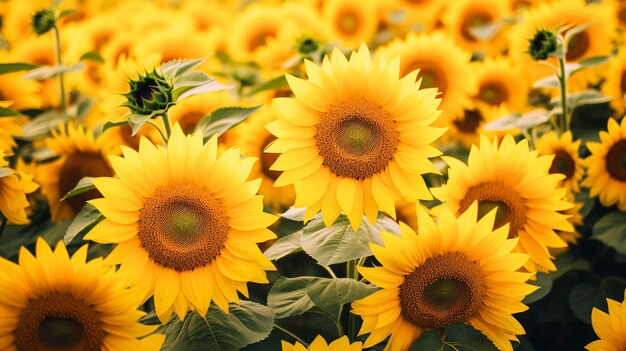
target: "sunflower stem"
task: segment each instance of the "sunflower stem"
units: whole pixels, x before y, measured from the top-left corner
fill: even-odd
[[[348,331],[347,336],[351,342],[355,340],[356,336],[356,324],[355,315],[348,311]],[[357,260],[351,260],[347,262],[346,273],[347,278],[352,279],[358,281],[358,272],[356,268],[357,266]]]
[[[57,65],[61,66],[62,64],[61,51],[61,47],[60,36],[58,27],[54,24],[53,30],[56,49],[56,55]],[[66,98],[64,80],[64,73],[59,73],[60,87],[60,107],[62,112],[66,114]]]
[[[288,335],[295,340],[307,348],[308,348],[309,345],[299,337],[290,331],[274,323],[274,327],[279,330]]]
[[[559,68],[559,74],[557,75],[559,80],[562,113],[561,123],[560,130],[561,128],[561,133],[569,130],[570,121],[571,117],[568,109],[567,102],[567,87],[566,64],[565,60],[566,56],[567,46],[563,37],[560,34],[558,37],[561,42],[562,49],[560,54],[558,58]]]
[[[166,134],[167,138],[165,139],[166,143],[169,139],[171,135],[171,131],[172,125],[171,127],[171,122],[167,113],[168,112],[165,112],[161,115],[164,123]]]
[[[150,121],[148,121],[147,124],[151,125],[153,127],[157,130],[164,141],[167,141],[167,137],[166,135],[160,127],[154,123]]]
[[[333,270],[328,266],[322,265],[321,265],[329,274],[333,279],[337,279],[337,277]]]

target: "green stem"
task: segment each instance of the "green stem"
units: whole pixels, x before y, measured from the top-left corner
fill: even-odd
[[[559,72],[558,76],[560,85],[560,89],[562,113],[561,131],[564,132],[569,130],[570,122],[571,117],[568,110],[567,101],[567,79],[565,71],[565,47],[562,54],[558,59],[559,65]]]
[[[170,137],[172,132],[171,129],[172,127],[171,122],[167,113],[168,112],[166,112],[161,115],[163,120],[167,137],[165,140],[166,142],[168,141]]]
[[[355,315],[348,311],[348,334],[347,332],[348,337],[351,342],[355,340],[356,336],[356,324]],[[347,262],[347,278],[357,280],[358,282],[358,272],[356,268],[357,264],[356,260],[351,260]]]
[[[55,25],[53,28],[54,35],[56,47],[56,55],[57,63],[60,67],[62,65],[61,50],[61,44],[59,31],[57,26]],[[64,73],[59,74],[60,86],[60,107],[62,112],[65,113],[66,111],[66,98],[64,80]]]
[[[288,330],[276,324],[274,324],[274,327],[279,330],[288,335],[301,344],[307,348],[308,348],[309,345],[296,335]]]
[[[153,127],[157,130],[164,141],[167,141],[167,137],[166,135],[159,126],[154,123],[150,121],[148,121],[147,124],[151,125]]]
[[[329,274],[333,279],[337,279],[337,277],[333,270],[328,266],[322,265],[321,265]]]

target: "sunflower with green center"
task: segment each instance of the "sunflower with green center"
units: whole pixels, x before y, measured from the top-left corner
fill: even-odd
[[[142,324],[138,320],[147,313],[137,310],[141,304],[143,296],[135,290],[127,288],[114,270],[102,264],[101,257],[87,262],[87,245],[83,246],[71,258],[63,242],[59,242],[53,252],[43,238],[37,238],[36,257],[22,246],[19,255],[19,265],[0,257],[0,319],[2,323],[0,330],[0,349],[5,350],[159,350],[165,339],[164,335],[156,334],[143,338],[154,331],[156,327]]]
[[[590,351],[623,351],[626,344],[626,289],[624,292],[624,299],[621,303],[611,299],[607,299],[608,309],[608,314],[594,307],[591,316],[593,329],[600,339],[592,342],[584,347]]]
[[[599,134],[601,142],[588,142],[586,146],[592,154],[583,161],[587,167],[587,175],[581,186],[590,188],[589,197],[599,197],[601,204],[607,208],[616,204],[621,211],[626,211],[626,119],[623,118],[620,125],[615,119],[611,118],[608,122],[608,132],[602,131]]]
[[[101,136],[95,137],[91,131],[78,124],[70,123],[66,125],[62,125],[58,130],[52,130],[52,137],[45,139],[46,146],[53,151],[60,155],[59,159],[43,164],[38,167],[35,179],[41,185],[42,193],[47,199],[50,206],[52,221],[74,218],[78,214],[87,201],[101,195],[94,189],[65,200],[61,200],[68,192],[74,188],[83,177],[113,176],[113,172],[105,155],[112,153],[116,146],[108,139]]]
[[[14,170],[8,167],[10,163],[5,159],[6,155],[4,150],[0,149],[0,171],[3,175],[0,175],[0,211],[9,223],[18,224],[27,224],[30,222],[24,209],[31,205],[25,195],[33,192],[40,186],[32,181],[32,177],[23,172]]]
[[[531,274],[516,271],[529,259],[527,254],[513,252],[518,242],[518,238],[507,239],[508,225],[495,229],[496,211],[490,212],[477,221],[479,207],[475,202],[457,218],[447,209],[443,209],[437,221],[418,208],[418,235],[404,223],[400,223],[401,236],[381,231],[384,247],[371,243],[370,247],[382,267],[359,267],[359,272],[369,281],[382,289],[369,296],[352,303],[352,313],[359,315],[364,319],[359,335],[370,333],[364,344],[365,349],[378,344],[390,335],[385,351],[406,351],[424,330],[442,330],[451,323],[469,324],[484,334],[501,350],[512,351],[511,340],[517,340],[516,335],[524,334],[523,326],[511,315],[529,309],[522,302],[523,298],[537,288],[526,283]]]
[[[190,308],[205,316],[211,301],[227,313],[229,302],[239,303],[238,291],[248,297],[247,282],[268,283],[265,271],[276,269],[261,252],[256,244],[275,238],[275,234],[266,228],[276,220],[275,216],[263,212],[263,197],[256,194],[262,179],[247,180],[255,158],[241,158],[238,149],[231,148],[218,157],[217,137],[204,144],[201,132],[186,136],[176,123],[166,148],[153,145],[147,138],[142,138],[138,152],[122,146],[124,157],[110,156],[110,161],[118,178],[100,177],[92,181],[104,197],[90,201],[106,218],[92,229],[84,238],[98,242],[118,244],[104,262],[115,265],[120,264],[120,273],[125,274],[131,282],[146,291],[146,296],[153,295],[157,315],[162,322],[167,321],[174,310],[182,320]]]
[[[298,342],[293,345],[285,341],[281,341],[282,351],[362,351],[362,342],[355,342],[351,344],[347,336],[344,336],[328,344],[322,336],[317,336],[307,349],[307,347]]]
[[[413,71],[400,79],[399,60],[388,62],[381,59],[371,60],[369,51],[364,44],[358,52],[353,52],[349,62],[337,48],[330,59],[326,57],[320,67],[309,61],[304,62],[310,79],[306,80],[287,75],[287,79],[296,98],[274,98],[273,106],[279,115],[279,119],[267,125],[267,129],[278,138],[265,151],[272,153],[282,153],[270,169],[284,172],[276,179],[275,186],[295,185],[296,196],[295,207],[307,207],[305,222],[321,210],[325,225],[331,225],[342,211],[347,215],[353,228],[358,228],[364,212],[373,224],[379,209],[395,218],[395,202],[400,200],[413,201],[432,198],[421,174],[439,172],[429,159],[442,154],[430,144],[443,134],[443,129],[429,126],[439,117],[436,89],[420,89],[420,82],[415,82],[419,71]]]
[[[535,146],[540,155],[555,155],[549,171],[551,173],[559,173],[565,176],[560,185],[574,192],[580,192],[579,184],[584,175],[583,162],[579,155],[581,140],[573,141],[572,132],[568,130],[559,137],[553,130],[540,137]]]
[[[432,189],[433,194],[455,213],[459,214],[465,211],[473,202],[478,201],[481,215],[497,207],[496,228],[509,224],[509,238],[520,237],[516,252],[528,253],[531,257],[525,267],[530,273],[536,270],[544,272],[556,270],[548,248],[566,247],[566,243],[556,234],[554,230],[570,231],[574,230],[566,215],[560,212],[571,208],[572,204],[564,200],[567,189],[558,187],[564,176],[560,174],[549,174],[553,156],[538,156],[538,151],[530,151],[526,138],[516,144],[514,138],[508,134],[501,142],[496,141],[492,142],[485,136],[481,136],[480,147],[472,146],[467,165],[454,158],[444,157],[449,166],[447,184],[441,187]]]

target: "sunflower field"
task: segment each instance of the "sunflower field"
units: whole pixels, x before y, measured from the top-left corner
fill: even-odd
[[[0,350],[29,350],[390,351],[626,351],[626,0],[0,0]]]

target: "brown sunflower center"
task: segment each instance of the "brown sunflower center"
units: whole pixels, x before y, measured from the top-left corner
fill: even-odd
[[[581,59],[586,53],[590,46],[591,40],[590,36],[587,30],[585,30],[572,37],[569,42],[567,47],[566,60],[569,61],[575,61]]]
[[[621,75],[620,78],[620,87],[621,93],[622,95],[626,94],[626,70],[623,70]]]
[[[549,170],[550,174],[558,173],[566,175],[566,179],[570,179],[574,175],[575,171],[575,164],[574,160],[568,152],[564,150],[557,150],[551,166]]]
[[[507,101],[508,97],[508,91],[502,82],[488,82],[483,84],[482,84],[479,90],[478,97],[480,100],[490,105],[499,105]]]
[[[276,34],[274,30],[267,29],[261,31],[257,33],[251,38],[249,42],[248,49],[251,53],[257,49],[262,46],[264,46],[267,42],[267,40],[275,36]]]
[[[454,119],[453,123],[458,130],[464,133],[469,134],[475,134],[483,120],[482,114],[477,110],[465,110],[464,114],[462,119]]]
[[[626,139],[622,139],[613,145],[609,150],[606,157],[606,168],[611,177],[620,181],[626,182]]]
[[[113,172],[103,157],[100,153],[75,153],[67,156],[62,165],[59,175],[59,179],[58,188],[60,197],[64,196],[77,185],[78,182],[84,177],[99,177],[104,176],[109,177],[113,176]],[[89,191],[69,198],[63,201],[77,214],[88,200],[98,198],[103,196],[95,189]]]
[[[617,17],[619,21],[623,24],[626,23],[626,3],[625,3],[622,1],[619,6],[621,6],[620,7],[617,13]]]
[[[364,99],[343,102],[338,105],[333,105],[322,117],[316,127],[316,144],[320,153],[324,160],[323,164],[338,176],[359,179],[367,178],[384,170],[393,158],[398,144],[398,133],[391,115],[380,107]]]
[[[353,34],[358,31],[360,20],[357,14],[351,10],[344,10],[338,18],[338,23],[337,23],[339,31],[344,34],[348,35]]]
[[[459,206],[459,214],[468,209],[474,201],[478,201],[478,218],[481,218],[495,208],[497,209],[494,229],[500,228],[507,223],[510,223],[509,238],[517,237],[520,230],[522,230],[526,220],[526,216],[527,208],[522,198],[512,189],[511,189],[502,182],[486,182],[469,188]]]
[[[51,293],[42,297],[30,300],[20,316],[15,331],[15,344],[18,350],[70,350],[74,351],[93,350],[100,350],[105,336],[105,332],[102,327],[102,322],[97,311],[91,306],[69,294],[57,293]]]
[[[483,296],[485,285],[485,278],[476,262],[469,261],[465,255],[457,252],[429,258],[413,272],[405,277],[405,281],[400,287],[399,297],[403,317],[415,325],[423,328],[439,330],[452,323],[466,321],[477,313],[483,301]]]
[[[469,41],[477,41],[477,38],[473,36],[471,32],[472,28],[484,26],[489,24],[493,19],[492,15],[488,13],[484,12],[475,12],[467,15],[463,20],[461,24],[460,31],[463,38]]]
[[[273,180],[275,180],[280,176],[282,172],[278,171],[271,170],[270,168],[275,162],[280,154],[269,153],[261,152],[260,160],[262,173],[267,177]],[[272,142],[277,139],[273,134],[269,134],[262,143],[261,147],[261,151],[265,149]]]
[[[144,208],[140,210],[140,218],[138,235],[142,246],[156,263],[180,272],[191,270],[197,267],[205,266],[219,256],[230,231],[229,220],[220,200],[208,192],[206,188],[183,182],[157,188],[154,195],[145,201]]]
[[[193,133],[198,123],[206,114],[200,111],[188,111],[180,116],[177,120],[182,130],[187,134]]]
[[[412,62],[404,69],[403,76],[408,74],[416,69],[420,69],[417,79],[422,79],[421,88],[436,88],[444,95],[447,88],[448,83],[446,79],[445,73],[442,72],[441,68],[430,62],[419,61]]]

